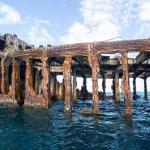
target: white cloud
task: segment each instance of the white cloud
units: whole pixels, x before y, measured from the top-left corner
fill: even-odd
[[[21,17],[18,11],[11,7],[6,4],[2,3],[0,3],[0,24],[14,24],[22,22],[21,21]]]
[[[54,40],[53,38],[48,31],[48,30],[45,29],[40,26],[34,26],[30,27],[28,34],[28,39],[29,43],[30,43],[37,46],[38,45],[44,45],[51,44]]]
[[[124,38],[124,39],[139,38],[147,38],[150,34],[147,30],[147,27],[150,26],[150,22],[145,23],[145,21],[149,21],[150,19],[150,0],[143,0],[145,1],[137,0],[85,0],[81,0],[81,6],[80,10],[79,10],[82,17],[82,21],[80,22],[76,21],[69,27],[68,32],[67,34],[61,37],[60,36],[60,41],[64,43],[86,42],[91,41],[100,41],[109,39],[114,38],[120,36]]]
[[[28,37],[27,39],[28,43],[32,44],[36,46],[41,45],[45,45],[50,44],[54,42],[54,38],[52,36],[49,32],[49,27],[51,27],[51,23],[47,20],[45,20],[38,18],[34,18],[30,16],[31,17],[28,17],[26,18],[24,23],[28,26],[29,26],[28,29],[27,37]],[[32,21],[32,25],[31,23]]]
[[[146,0],[148,1],[144,1],[141,6],[140,15],[141,20],[144,21],[150,21],[150,0]]]
[[[109,22],[100,23],[102,24],[95,27],[89,27],[83,24],[78,23],[80,22],[75,22],[69,29],[68,34],[62,37],[61,38],[60,40],[64,43],[70,43],[85,42],[89,42],[101,40],[105,40],[113,38],[118,36],[118,28],[113,24]]]

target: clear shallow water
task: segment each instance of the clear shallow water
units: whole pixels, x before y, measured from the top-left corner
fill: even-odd
[[[79,114],[78,112],[79,108],[83,108],[85,107],[92,108],[92,101],[87,102],[81,101],[76,102],[73,107],[73,111],[70,115],[63,112],[63,102],[55,102],[50,110],[46,111],[42,110],[37,110],[26,108],[12,107],[0,106],[0,150],[22,150],[26,149],[30,150],[47,149],[53,150],[62,149],[66,150],[75,149],[83,150],[86,149],[95,149],[102,150],[100,149],[108,150],[106,149],[123,150],[131,149],[139,150],[150,149],[150,101],[142,99],[133,100],[133,114],[132,119],[126,119],[122,116],[123,108],[123,102],[117,105],[111,100],[104,101],[100,101],[101,116],[97,117],[90,116],[86,117]]]

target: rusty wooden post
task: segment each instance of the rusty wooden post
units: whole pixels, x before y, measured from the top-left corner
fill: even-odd
[[[83,94],[82,92],[83,96],[83,99],[86,99],[87,97],[87,87],[86,76],[83,76]]]
[[[115,72],[114,81],[114,99],[117,103],[120,99],[120,95],[119,88],[119,72],[117,71]]]
[[[136,77],[133,77],[133,99],[136,99],[137,98],[136,87]]]
[[[35,72],[35,91],[37,95],[39,95],[39,91],[40,81],[40,70],[37,68]]]
[[[19,67],[19,63],[17,59],[13,58],[13,62],[12,77],[12,89],[13,99],[17,100],[18,104],[24,104],[22,103],[24,102],[21,103],[20,97],[19,94],[19,73],[20,75]]]
[[[71,112],[71,69],[72,57],[65,57],[65,59],[63,65],[63,71],[64,81],[64,85],[65,89],[64,90],[65,93],[64,96],[65,94],[64,99],[64,107],[66,108],[64,108],[66,112]]]
[[[144,98],[147,99],[148,98],[147,93],[147,79],[148,78],[144,77]]]
[[[26,75],[25,82],[25,104],[28,100],[29,102],[30,95],[30,91],[33,90],[33,78],[32,65],[31,61],[28,57],[26,60],[26,66],[25,77]]]
[[[2,74],[1,83],[1,91],[3,95],[5,91],[4,87],[5,85],[5,82],[4,75],[5,77],[4,72],[4,67],[5,59],[4,57],[1,61],[1,76]]]
[[[122,86],[122,91],[124,95],[125,99],[125,112],[127,115],[131,115],[132,113],[132,98],[130,90],[129,79],[128,63],[128,60],[127,53],[122,53],[121,59],[122,65],[123,75],[122,80],[122,84],[121,88]]]
[[[98,88],[98,74],[100,70],[99,61],[98,63],[98,58],[97,54],[95,54],[89,53],[88,59],[90,67],[91,67],[92,71],[92,86],[93,102],[93,106],[94,104],[93,109],[93,114],[99,114],[99,103]]]
[[[9,90],[9,77],[8,72],[9,74],[9,68],[10,60],[8,59],[7,61],[7,58],[3,58],[1,62],[1,67],[2,81],[1,86],[2,94],[8,94]]]
[[[0,59],[0,94],[2,93],[1,86],[2,80],[2,76],[1,69],[2,71],[1,63],[2,59]]]
[[[102,74],[103,81],[102,79],[102,86],[104,97],[105,100],[106,96],[106,79],[104,71]]]
[[[50,72],[48,64],[48,58],[45,58],[45,57],[41,60],[42,62],[42,77],[43,75],[42,84],[42,92],[43,90],[42,95],[45,101],[45,105],[47,109],[51,104],[50,97],[50,88],[49,79],[50,77],[49,72]]]
[[[74,71],[73,74],[73,99],[76,100],[77,96],[76,88],[77,86],[76,75],[76,71]]]

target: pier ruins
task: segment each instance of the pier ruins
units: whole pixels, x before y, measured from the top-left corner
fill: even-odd
[[[93,114],[99,114],[99,101],[101,98],[105,99],[106,95],[106,79],[113,79],[113,98],[115,102],[119,102],[120,98],[119,83],[119,79],[122,79],[121,83],[121,87],[125,102],[124,109],[126,114],[132,114],[132,99],[136,99],[137,95],[136,90],[136,78],[142,78],[144,81],[144,95],[147,100],[147,79],[150,75],[150,39],[125,40],[123,41],[108,41],[102,42],[84,43],[54,46],[50,45],[46,47],[40,46],[36,48],[19,39],[16,35],[7,34],[0,37],[0,102],[9,103],[15,103],[26,106],[37,106],[45,108],[49,108],[52,104],[54,98],[64,100],[64,111],[71,112],[73,102],[77,100],[77,98],[85,98],[90,97],[93,101]],[[92,78],[92,94],[87,91],[86,78]],[[77,77],[83,77],[83,87],[81,91],[77,90]],[[102,78],[102,85],[103,93],[99,95],[98,86],[98,79]],[[131,92],[130,87],[129,78],[133,78],[133,95]],[[138,55],[134,58],[129,58],[128,55],[132,52],[138,52]],[[63,75],[63,82],[59,83],[57,80],[57,75]],[[105,54],[120,54],[113,57],[108,56]]]

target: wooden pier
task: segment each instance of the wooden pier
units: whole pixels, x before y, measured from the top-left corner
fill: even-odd
[[[144,89],[143,89],[145,98],[147,99],[147,79],[150,75],[150,39],[127,40],[123,41],[105,42],[84,43],[76,44],[53,46],[49,45],[46,47],[35,48],[22,41],[15,36],[9,34],[2,37],[0,37],[0,68],[1,72],[0,77],[0,101],[5,102],[18,103],[19,105],[30,106],[38,106],[46,108],[50,107],[54,98],[64,99],[64,110],[71,113],[72,104],[78,97],[76,86],[77,88],[77,83],[76,78],[81,76],[84,80],[83,89],[80,95],[85,99],[88,94],[86,84],[86,78],[92,78],[92,87],[93,113],[95,114],[99,114],[99,100],[102,98],[99,96],[98,85],[98,80],[99,78],[103,79],[102,86],[104,99],[106,95],[106,79],[113,79],[113,96],[116,103],[120,100],[119,79],[122,79],[121,86],[125,101],[125,114],[132,114],[132,99],[137,97],[136,88],[136,78],[142,78],[144,81]],[[128,58],[128,54],[132,52],[140,52],[136,58]],[[131,94],[130,87],[129,78],[133,78],[133,95]],[[56,78],[57,75],[63,75],[63,83],[59,83]],[[120,54],[113,58],[103,55],[106,54],[116,54]]]

